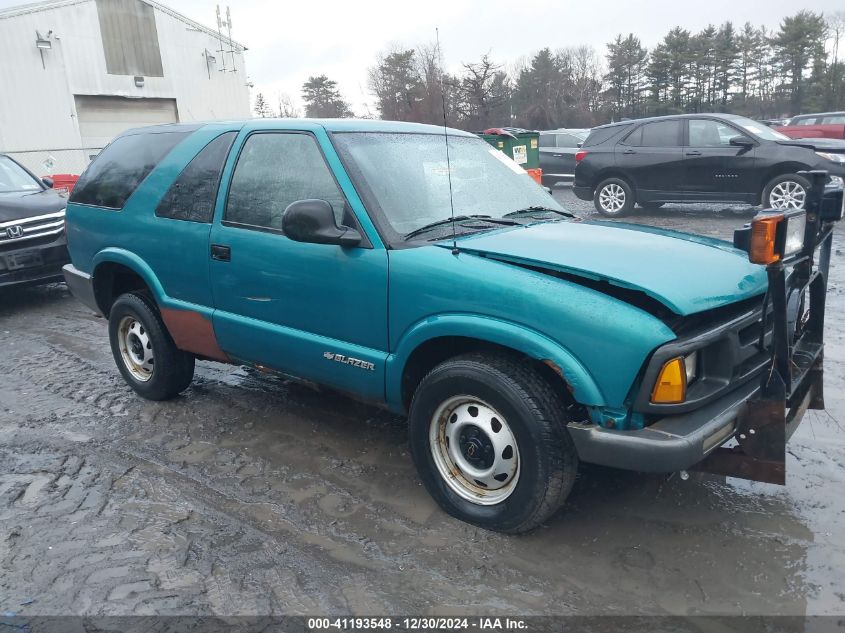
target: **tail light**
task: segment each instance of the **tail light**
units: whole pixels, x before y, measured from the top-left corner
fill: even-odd
[[[588,153],[586,150],[579,150],[575,155],[575,161],[576,165],[582,161]]]

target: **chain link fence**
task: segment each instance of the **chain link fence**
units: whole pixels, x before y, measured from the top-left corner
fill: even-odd
[[[80,175],[90,162],[91,158],[100,152],[102,148],[48,149],[17,151],[5,151],[0,147],[0,153],[5,153],[29,169],[35,174],[40,177],[58,174],[67,174]]]

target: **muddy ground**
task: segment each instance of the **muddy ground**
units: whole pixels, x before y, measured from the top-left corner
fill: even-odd
[[[699,475],[685,481],[584,466],[567,505],[543,527],[525,537],[501,536],[453,520],[437,508],[418,481],[409,457],[403,420],[335,395],[241,368],[201,361],[194,384],[181,398],[162,404],[137,398],[118,376],[107,343],[106,323],[71,298],[62,284],[2,293],[0,304],[0,611],[24,614],[413,614],[475,612],[513,614],[845,614],[845,400],[843,396],[845,255],[836,251],[827,323],[826,394],[828,412],[810,412],[789,447],[786,488]],[[749,208],[676,208],[639,213],[632,220],[727,238],[754,213]],[[565,187],[554,194],[584,216],[595,217],[590,204],[577,201]]]

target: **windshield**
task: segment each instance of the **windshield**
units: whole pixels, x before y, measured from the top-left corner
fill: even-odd
[[[7,156],[0,156],[0,193],[9,193],[41,190],[42,186],[28,173],[16,163]]]
[[[787,136],[773,129],[762,123],[743,117],[731,118],[731,121],[751,133],[762,139],[775,141],[780,140],[791,140]]]
[[[378,208],[370,209],[372,214],[381,216],[380,228],[387,227],[390,239],[400,238],[430,223],[451,218],[449,183],[444,136],[433,134],[371,133],[335,133],[334,138],[345,163],[356,178],[363,180],[364,188]],[[521,168],[502,153],[478,138],[448,136],[451,183],[455,217],[481,215],[500,218],[512,212],[534,206],[563,211],[562,207]],[[451,231],[451,225],[446,225],[443,230]]]

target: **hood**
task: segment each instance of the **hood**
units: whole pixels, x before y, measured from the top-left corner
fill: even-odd
[[[683,316],[719,307],[763,294],[768,286],[764,267],[749,263],[746,254],[723,241],[638,225],[607,222],[567,222],[563,221],[510,228],[461,238],[458,243],[461,252],[526,266],[558,272],[590,281],[606,282],[615,286],[644,293],[679,315]],[[444,248],[452,245],[440,243]]]
[[[837,153],[845,153],[845,140],[826,138],[805,138],[801,139],[780,140],[776,141],[778,144],[786,146],[795,146],[804,147],[810,149],[818,150]]]
[[[59,211],[67,206],[67,198],[52,189],[46,189],[24,192],[0,193],[0,223],[7,221],[24,219]]]

